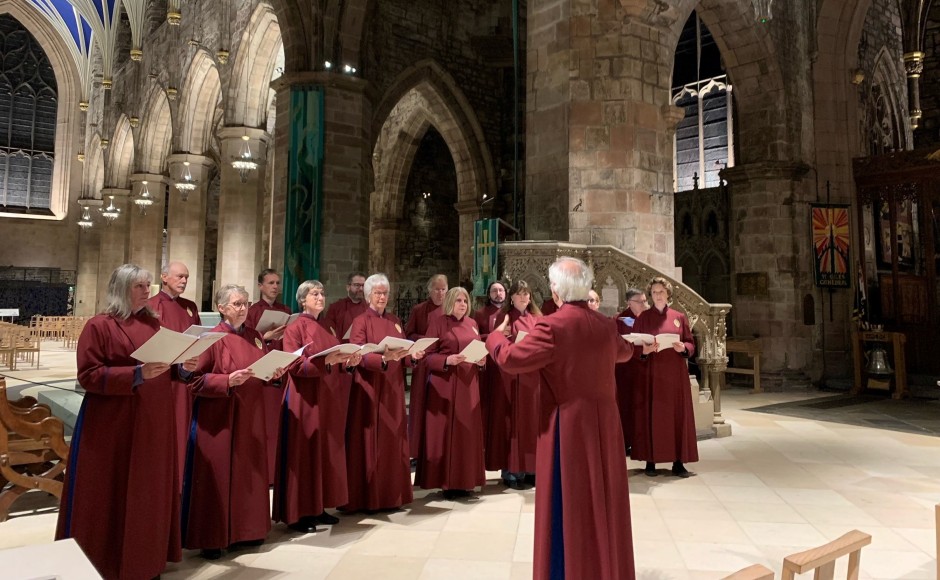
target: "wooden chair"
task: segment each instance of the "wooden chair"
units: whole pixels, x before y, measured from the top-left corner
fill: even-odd
[[[753,565],[738,571],[722,578],[721,580],[774,580],[774,574],[772,570],[760,564],[755,564]]]
[[[838,558],[845,555],[849,556],[847,575],[847,580],[857,580],[859,576],[860,558],[861,549],[871,543],[871,536],[858,530],[854,530],[833,541],[821,546],[802,552],[785,557],[783,564],[782,580],[793,580],[795,575],[804,573],[815,569],[814,580],[830,580],[834,578],[835,563]]]
[[[37,333],[26,327],[19,327],[14,333],[14,340],[15,356],[17,360],[29,363],[32,366],[39,367],[40,351],[40,340]]]
[[[16,359],[15,356],[15,345],[14,330],[11,326],[0,326],[0,366],[15,370]]]
[[[726,353],[740,353],[745,354],[752,360],[753,368],[736,368],[730,367],[726,368],[725,373],[751,375],[754,380],[754,386],[753,393],[762,393],[760,378],[760,360],[762,349],[760,338],[748,339],[738,339],[728,338],[726,341]]]
[[[64,439],[64,423],[53,415],[47,406],[34,404],[28,407],[34,401],[8,402],[5,380],[0,377],[0,521],[5,521],[14,502],[29,490],[39,489],[61,499],[63,474],[66,467],[69,449]]]

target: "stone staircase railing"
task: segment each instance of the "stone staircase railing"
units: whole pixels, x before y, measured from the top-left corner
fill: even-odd
[[[652,277],[662,276],[671,282],[674,288],[672,307],[687,315],[697,344],[696,362],[702,371],[702,389],[709,391],[713,402],[713,431],[716,437],[728,436],[732,430],[722,417],[720,399],[720,375],[727,367],[728,359],[726,351],[726,318],[731,308],[731,304],[710,304],[694,291],[680,282],[612,246],[590,246],[554,241],[503,242],[499,246],[499,262],[502,275],[505,280],[525,279],[537,296],[532,297],[538,302],[540,298],[550,297],[547,275],[548,268],[558,257],[566,255],[582,259],[593,268],[596,280],[595,289],[601,297],[607,314],[614,314],[626,308],[624,297],[625,291],[633,286],[644,290]]]

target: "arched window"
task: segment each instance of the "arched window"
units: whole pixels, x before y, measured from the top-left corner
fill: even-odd
[[[13,17],[3,13],[0,17],[0,211],[16,213],[31,213],[51,215],[51,187],[53,168],[58,95],[57,85],[51,63],[35,38]]]

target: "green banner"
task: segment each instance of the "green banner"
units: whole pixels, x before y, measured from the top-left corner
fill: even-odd
[[[498,280],[498,219],[485,219],[476,221],[474,225],[474,245],[473,292],[474,296],[485,296],[489,284]]]
[[[293,297],[300,283],[309,279],[318,279],[320,269],[323,202],[323,177],[325,106],[325,96],[323,86],[298,86],[291,89],[289,111],[288,187],[286,204],[285,237],[285,262],[283,285],[283,302],[291,306],[293,311],[299,309]]]

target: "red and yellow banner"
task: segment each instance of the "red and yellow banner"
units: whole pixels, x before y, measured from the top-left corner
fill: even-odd
[[[814,256],[815,283],[818,287],[835,288],[847,288],[851,287],[849,250],[850,246],[849,205],[835,205],[811,204]]]

